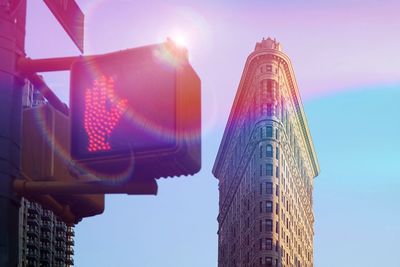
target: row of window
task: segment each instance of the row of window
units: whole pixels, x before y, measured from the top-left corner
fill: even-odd
[[[273,202],[271,201],[266,201],[265,204],[265,211],[268,213],[272,213],[273,209]],[[263,211],[263,202],[259,202],[259,208],[261,214]]]
[[[266,157],[271,158],[272,158],[274,153],[273,150],[273,146],[271,144],[267,144],[269,145],[266,145],[266,154],[265,152]],[[279,155],[280,155],[279,151],[279,147],[276,147],[275,153],[275,157],[278,161],[279,159]],[[263,158],[264,151],[264,146],[261,145],[260,148],[260,158]]]
[[[266,164],[265,165],[265,174],[268,176],[272,176],[274,175],[273,172],[273,164],[269,163],[268,163]],[[280,177],[279,167],[277,166],[276,165],[275,172],[275,176],[278,178]],[[264,175],[263,174],[263,166],[264,165],[260,164],[260,176]]]
[[[259,240],[259,249],[262,250],[273,250],[273,240],[270,238],[262,238],[260,239]],[[276,241],[275,247],[275,251],[278,252],[279,252],[280,245],[279,247],[279,241]]]
[[[265,183],[260,183],[260,195],[264,194],[263,193],[264,188],[264,184],[265,184],[265,193],[268,194],[272,195],[273,193],[273,183],[271,182],[267,182]],[[276,185],[275,188],[275,195],[278,196],[279,196],[279,185]]]
[[[260,135],[261,139],[268,138],[272,138],[279,139],[279,130],[277,127],[275,130],[275,137],[273,134],[273,127],[271,126],[267,126],[265,127],[261,127],[260,130]],[[272,110],[271,111],[272,113]]]
[[[272,72],[272,65],[264,65],[266,66],[262,66],[260,67],[260,71],[261,73],[268,72]],[[267,85],[269,84],[266,82],[270,81],[274,81],[270,79],[267,80],[263,80],[261,83],[263,86],[265,82],[266,86]],[[276,69],[277,71],[277,68]]]
[[[273,230],[273,223],[272,219],[266,219],[264,220],[260,220],[259,223],[259,228],[260,232],[272,232]]]
[[[263,239],[259,239],[259,249],[262,250],[272,250],[272,242],[273,242],[271,238],[267,238]]]
[[[268,213],[272,213],[273,211],[273,202],[271,201],[266,201],[265,204],[265,212]],[[263,202],[261,202],[263,201],[259,202],[259,209],[260,213],[263,213],[264,211]],[[279,214],[279,203],[276,203],[275,206],[276,206],[275,211],[276,214]]]

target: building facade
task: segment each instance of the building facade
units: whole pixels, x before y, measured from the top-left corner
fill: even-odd
[[[19,237],[20,259],[19,266],[24,267],[61,267],[72,266],[74,262],[73,259],[74,231],[73,227],[68,226],[57,218],[52,211],[45,209],[39,204],[23,198],[21,202],[20,213]]]
[[[256,44],[255,49],[248,57],[213,169],[214,176],[219,180],[218,251],[218,267],[291,266],[300,267],[313,267],[313,225],[314,219],[312,205],[313,179],[319,174],[319,167],[290,60],[282,51],[280,44],[269,38]]]
[[[19,267],[63,267],[72,266],[74,262],[73,259],[74,252],[73,248],[74,244],[74,231],[73,226],[68,226],[63,222],[51,211],[44,208],[39,204],[22,198],[21,203],[19,218]],[[29,81],[26,81],[23,91],[23,107],[28,108],[39,105],[45,105],[47,104],[42,95],[34,87]]]

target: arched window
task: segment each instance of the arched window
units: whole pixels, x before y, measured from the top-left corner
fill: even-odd
[[[272,145],[267,145],[266,148],[266,156],[269,157],[273,157],[273,149]]]

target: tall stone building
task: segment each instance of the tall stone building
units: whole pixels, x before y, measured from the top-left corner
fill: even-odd
[[[280,44],[269,38],[256,44],[255,49],[248,57],[219,150],[212,173],[219,179],[219,213],[218,217],[219,227],[218,234],[219,238],[218,267],[288,266],[303,267],[313,267],[313,225],[314,219],[312,205],[313,179],[319,174],[319,167],[290,59],[283,53]]]
[[[74,252],[73,248],[74,244],[74,230],[72,226],[68,226],[62,221],[51,211],[44,208],[39,204],[22,198],[19,214],[19,267],[65,267],[74,265],[73,256]],[[39,105],[45,105],[47,104],[42,95],[34,87],[29,81],[26,81],[23,92],[23,107],[28,108]]]

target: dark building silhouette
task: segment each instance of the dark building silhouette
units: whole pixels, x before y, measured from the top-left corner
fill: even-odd
[[[44,209],[40,204],[23,199],[22,198],[20,212],[20,266],[35,267],[50,266],[59,267],[72,266],[74,262],[73,257],[74,252],[73,248],[74,242],[73,238],[74,234],[74,227],[68,227],[64,222],[60,221],[52,211]]]
[[[293,71],[289,58],[282,52],[280,44],[269,38],[256,44],[255,50],[248,57],[214,166],[213,173],[219,180],[219,213],[218,217],[219,227],[218,234],[219,238],[218,267],[288,266],[313,266],[313,225],[314,219],[312,205],[313,179],[319,174],[319,167]]]

